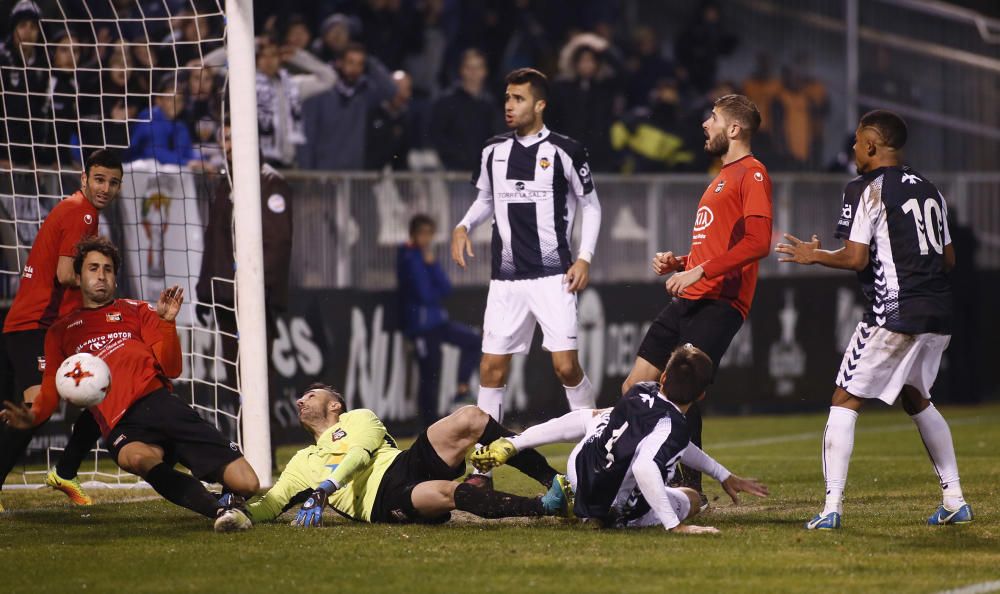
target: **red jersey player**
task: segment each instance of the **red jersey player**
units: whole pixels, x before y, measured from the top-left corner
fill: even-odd
[[[635,364],[623,386],[623,395],[636,382],[657,380],[673,348],[689,342],[709,355],[716,371],[726,350],[748,314],[754,294],[760,260],[770,252],[772,217],[771,183],[766,167],[751,154],[751,138],[762,122],[757,107],[743,95],[726,95],[716,100],[713,110],[702,126],[706,136],[705,151],[722,159],[723,167],[704,192],[698,205],[689,255],[675,256],[672,252],[658,253],[653,259],[653,270],[660,275],[677,272],[666,281],[666,291],[674,297],[652,323],[639,349]],[[693,443],[700,447],[702,422],[699,406],[696,402],[686,414]],[[701,474],[682,465],[682,484],[701,492]]]
[[[31,403],[38,391],[44,366],[44,339],[46,331],[59,317],[80,307],[81,299],[73,266],[76,245],[84,237],[97,234],[100,211],[110,205],[119,193],[124,173],[120,157],[115,151],[97,150],[88,157],[81,178],[81,189],[62,201],[46,216],[29,254],[16,296],[4,321],[0,353],[0,387],[6,401]],[[65,492],[76,504],[87,504],[91,502],[75,478],[80,464],[99,436],[97,427],[89,413],[83,412],[77,419],[71,439],[54,471],[46,479],[47,484]],[[34,432],[0,428],[0,485],[27,448]]]
[[[89,352],[104,359],[111,371],[112,384],[103,402],[90,409],[100,427],[107,448],[122,469],[143,477],[158,493],[171,502],[216,519],[215,526],[219,531],[242,530],[252,526],[242,508],[242,497],[250,497],[259,488],[258,479],[237,446],[170,392],[169,378],[178,377],[182,370],[181,351],[174,321],[183,301],[183,291],[178,285],[163,291],[156,305],[114,297],[120,258],[116,247],[104,237],[94,237],[81,241],[73,263],[82,293],[83,307],[59,320],[48,330],[45,341],[46,365],[41,391],[31,408],[5,403],[6,410],[0,414],[8,424],[21,429],[41,424],[51,415],[60,400],[55,385],[56,371],[63,360],[72,353]],[[228,497],[229,504],[223,507],[198,479],[219,483],[239,497]],[[173,467],[178,461],[190,469],[194,476],[178,472]]]

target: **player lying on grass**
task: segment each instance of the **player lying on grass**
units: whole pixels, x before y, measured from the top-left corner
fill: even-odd
[[[297,401],[300,422],[317,443],[299,451],[290,461],[274,486],[260,499],[250,503],[249,510],[254,522],[270,520],[299,503],[303,504],[292,525],[313,527],[322,525],[322,511],[328,505],[341,515],[353,520],[376,523],[439,523],[449,520],[451,510],[463,510],[485,518],[562,515],[568,512],[565,479],[546,463],[544,457],[532,450],[522,450],[516,463],[527,475],[552,485],[543,497],[522,497],[453,481],[464,473],[466,454],[478,443],[489,443],[511,433],[477,407],[467,406],[434,423],[420,435],[409,449],[401,451],[377,416],[367,408],[347,412],[344,398],[330,386],[314,383]]]
[[[735,503],[739,492],[747,492],[761,498],[769,495],[766,486],[752,479],[745,479],[734,475],[692,443],[684,414],[693,402],[702,397],[712,375],[712,362],[705,353],[687,343],[673,351],[659,382],[638,382],[610,409],[578,410],[528,429],[520,435],[495,441],[471,455],[473,464],[483,471],[501,465],[521,450],[551,443],[578,441],[567,462],[567,478],[575,496],[574,512],[577,517],[598,519],[607,527],[641,527],[659,525],[670,531],[690,534],[719,532],[716,528],[686,525],[681,523],[699,513],[701,500],[697,491],[688,487],[672,488],[667,486],[681,462],[718,480]]]
[[[215,520],[216,531],[244,530],[252,525],[240,507],[244,498],[253,495],[259,488],[257,476],[236,445],[172,393],[169,378],[176,378],[182,371],[181,350],[174,321],[183,301],[183,290],[176,286],[164,290],[156,304],[115,298],[116,277],[121,261],[117,248],[105,237],[90,237],[79,242],[73,263],[82,295],[83,307],[57,320],[47,331],[45,342],[46,365],[41,390],[31,407],[6,403],[0,415],[7,424],[22,430],[45,423],[60,403],[54,376],[62,361],[71,354],[86,351],[104,359],[111,371],[112,383],[103,402],[89,409],[100,427],[107,448],[121,469],[142,477],[165,499]],[[219,483],[238,496],[228,498],[230,505],[222,506],[198,479]],[[177,460],[192,471],[194,477],[173,469]]]

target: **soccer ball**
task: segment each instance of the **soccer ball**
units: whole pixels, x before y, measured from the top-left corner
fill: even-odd
[[[73,404],[84,408],[98,405],[103,401],[110,387],[111,379],[110,369],[103,359],[88,353],[77,353],[65,359],[59,367],[56,373],[56,384],[57,390],[61,397]]]

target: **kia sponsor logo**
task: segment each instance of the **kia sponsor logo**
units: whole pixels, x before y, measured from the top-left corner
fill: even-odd
[[[696,213],[696,219],[694,229],[695,232],[699,232],[709,227],[714,220],[714,215],[711,209],[707,206],[701,206]]]

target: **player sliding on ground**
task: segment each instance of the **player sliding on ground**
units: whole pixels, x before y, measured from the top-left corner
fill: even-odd
[[[322,524],[322,513],[327,504],[342,516],[355,520],[374,523],[439,523],[449,520],[451,510],[463,510],[485,518],[560,515],[569,513],[565,479],[547,464],[542,456],[533,450],[522,451],[515,463],[522,471],[540,482],[552,485],[543,497],[522,497],[453,481],[465,472],[465,456],[477,442],[487,443],[512,434],[479,408],[467,406],[434,423],[420,435],[408,450],[400,450],[377,416],[368,409],[347,410],[343,397],[330,386],[315,383],[297,401],[300,422],[317,443],[300,450],[290,461],[274,486],[260,499],[250,503],[249,510],[254,522],[270,520],[299,503],[303,504],[292,524],[313,528]]]
[[[73,264],[83,301],[83,307],[59,319],[49,328],[45,340],[46,367],[40,393],[30,408],[8,402],[0,416],[10,426],[24,430],[44,423],[59,405],[55,373],[64,359],[74,353],[89,352],[103,359],[111,370],[111,385],[102,403],[89,409],[100,428],[107,448],[120,468],[144,478],[165,499],[215,520],[216,531],[244,530],[253,526],[240,507],[244,501],[239,497],[229,497],[229,505],[222,506],[198,479],[219,483],[238,496],[249,497],[260,488],[257,477],[237,446],[172,393],[169,378],[176,378],[182,371],[181,351],[175,321],[183,300],[183,290],[176,286],[164,290],[156,304],[115,298],[116,278],[121,262],[117,248],[105,237],[92,237],[79,242]],[[191,469],[193,476],[174,470],[176,461]]]
[[[472,463],[484,471],[500,465],[524,449],[559,442],[578,442],[567,462],[567,478],[575,496],[574,512],[577,517],[599,519],[606,527],[640,527],[660,525],[673,532],[693,534],[719,532],[715,528],[682,524],[700,511],[700,494],[692,488],[667,486],[681,462],[718,480],[735,503],[739,491],[766,498],[769,490],[759,482],[734,475],[692,443],[685,413],[694,401],[702,397],[712,377],[712,361],[705,353],[687,343],[672,352],[658,383],[637,382],[612,409],[573,411],[561,417],[530,428],[520,435],[495,441],[472,455]]]
[[[855,425],[859,410],[868,400],[879,399],[890,405],[901,397],[904,411],[911,416],[939,477],[944,502],[927,521],[932,525],[963,524],[973,521],[972,509],[963,498],[954,446],[948,423],[930,401],[930,390],[950,340],[952,309],[951,287],[947,274],[956,264],[947,221],[947,205],[940,191],[922,175],[901,163],[908,130],[902,118],[892,112],[876,110],[863,115],[856,131],[854,149],[859,176],[846,185],[836,236],[845,242],[839,250],[822,250],[816,235],[807,243],[786,233],[787,244],[778,244],[776,251],[786,256],[779,261],[856,270],[869,305],[842,359],[823,440],[823,467],[826,486],[825,508],[804,525],[808,529],[828,530],[841,528],[842,499],[854,442]]]

